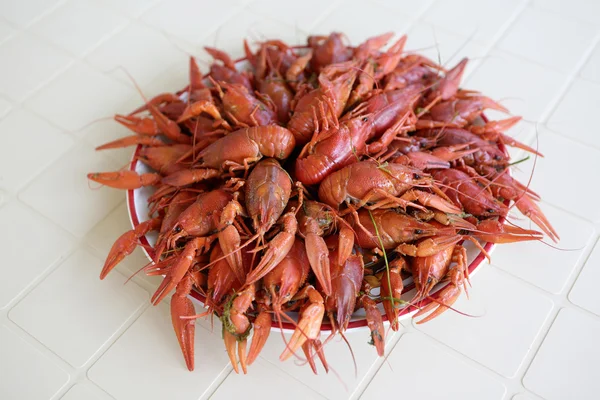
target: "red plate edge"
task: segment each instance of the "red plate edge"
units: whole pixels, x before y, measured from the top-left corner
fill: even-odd
[[[134,196],[135,196],[134,190],[127,190],[126,194],[128,210],[130,221],[134,229],[140,224],[135,206]],[[145,235],[139,239],[143,250],[149,259],[153,260],[155,255],[154,250],[149,243]],[[473,261],[469,264],[468,268],[469,274],[473,273],[480,265],[485,258],[483,253],[480,251]],[[292,331],[297,327],[291,323],[282,321],[281,326],[274,320],[270,326],[277,329],[281,328]],[[367,326],[366,318],[359,320],[350,321],[347,329],[352,329]],[[138,161],[137,157],[142,146],[138,145],[133,154],[129,170],[135,171]],[[405,307],[398,313],[398,318],[419,311],[414,307]],[[204,305],[206,298],[195,289],[189,294],[194,298]],[[331,327],[330,322],[323,320],[320,331],[331,331]],[[489,253],[495,247],[494,243],[489,242],[484,245],[484,250]],[[432,302],[431,296],[419,302],[420,307],[424,307]],[[499,149],[508,155],[507,150],[503,143],[498,143]],[[410,291],[415,284],[411,284],[404,288],[403,293]],[[382,313],[383,321],[388,321],[386,314]],[[482,114],[481,116],[484,122],[488,122],[486,116]],[[499,222],[504,223],[506,218],[500,217]],[[236,63],[246,60],[242,58],[235,61]],[[179,93],[184,92],[187,87],[177,92]],[[510,201],[506,200],[505,205],[509,205]]]

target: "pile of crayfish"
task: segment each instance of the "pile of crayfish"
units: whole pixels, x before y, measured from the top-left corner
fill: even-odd
[[[188,368],[194,369],[194,319],[207,315],[220,318],[226,350],[236,372],[255,362],[269,335],[272,324],[292,323],[295,328],[280,357],[282,362],[301,351],[316,374],[315,355],[327,371],[326,344],[335,334],[343,335],[355,310],[364,309],[372,342],[380,356],[384,354],[385,320],[397,331],[399,313],[408,307],[421,324],[448,310],[470,284],[466,250],[461,243],[468,239],[489,258],[480,242],[503,243],[543,239],[544,233],[556,241],[559,237],[538,206],[539,195],[510,176],[511,161],[503,146],[514,146],[539,156],[537,151],[503,133],[521,119],[517,116],[489,122],[481,115],[486,108],[508,113],[507,108],[478,92],[459,88],[467,58],[449,69],[421,55],[404,51],[406,35],[385,48],[394,35],[390,33],[369,39],[355,47],[347,45],[340,33],[308,37],[307,47],[295,48],[275,39],[257,44],[254,49],[245,41],[245,69],[220,50],[205,48],[215,61],[205,77],[194,58],[190,58],[189,85],[177,92],[160,94],[127,115],[116,115],[114,119],[135,134],[100,146],[98,150],[137,145],[136,158],[155,172],[139,174],[132,170],[90,173],[87,178],[113,188],[132,190],[146,186],[155,187],[148,201],[149,219],[119,237],[111,249],[101,273],[101,280],[140,244],[140,239],[153,230],[159,234],[152,250],[154,261],[143,268],[146,274],[165,276],[151,300],[155,306],[171,293],[172,323]],[[542,230],[523,229],[504,220],[514,206]],[[195,289],[205,297],[206,312],[197,315],[188,295]],[[405,278],[414,279],[415,294],[409,301],[401,300]],[[331,333],[323,342],[320,337],[322,322],[330,324]],[[438,291],[432,289],[441,282],[448,283]],[[297,321],[288,313],[297,312]]]

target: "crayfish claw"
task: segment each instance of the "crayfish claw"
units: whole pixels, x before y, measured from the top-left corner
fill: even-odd
[[[254,321],[253,330],[254,331],[253,336],[248,354],[247,360],[247,364],[250,365],[254,362],[260,353],[266,342],[269,336],[271,327],[272,319],[271,314],[267,312],[261,312]]]
[[[425,323],[440,315],[450,308],[456,301],[459,297],[461,293],[460,287],[451,283],[431,298],[431,302],[416,313],[412,318],[417,318],[422,316],[431,311],[433,312],[415,323],[419,324]]]
[[[177,286],[176,291],[171,300],[171,317],[173,327],[187,366],[188,370],[194,371],[194,348],[195,326],[195,320],[189,317],[194,317],[195,311],[194,306],[191,300],[186,296],[191,292],[193,279],[188,275]]]

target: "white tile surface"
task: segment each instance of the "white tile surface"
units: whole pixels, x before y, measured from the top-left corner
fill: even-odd
[[[578,311],[571,309],[562,309],[552,326],[537,355],[526,374],[523,382],[526,387],[535,393],[549,400],[555,400],[568,398],[589,399],[595,398],[600,388],[600,382],[592,371],[595,371],[600,360],[600,349],[596,344],[598,335],[600,335],[600,322]]]
[[[585,121],[573,114],[580,113],[584,114],[593,113],[600,107],[600,100],[595,94],[600,88],[600,84],[594,83],[581,79],[576,79],[556,108],[550,117],[547,124],[549,128],[565,136],[573,138],[590,145],[600,148],[600,128],[585,123]],[[581,99],[588,99],[582,102]]]
[[[15,33],[15,30],[9,25],[5,22],[0,20],[0,43],[1,43],[10,37]]]
[[[20,27],[24,26],[29,24],[57,5],[62,0],[30,0],[24,1],[2,0],[0,3],[0,14],[10,22]]]
[[[0,384],[0,398],[5,399],[49,399],[59,391],[69,380],[69,375],[46,357],[4,326],[0,324],[0,352],[2,356],[0,364],[0,374],[2,378],[2,384]]]
[[[0,123],[0,139],[4,145],[0,147],[0,180],[0,186],[14,193],[38,174],[48,165],[63,154],[72,145],[73,141],[70,137],[37,116],[26,110],[21,108],[11,111]],[[15,149],[29,149],[21,154],[16,152]],[[52,147],[52,152],[46,151]]]
[[[419,330],[462,353],[472,359],[507,377],[514,377],[537,337],[553,305],[551,300],[533,291],[524,284],[511,279],[490,266],[486,266],[471,279],[473,287],[470,291],[470,301],[463,294],[453,307],[474,317],[465,316],[450,310],[432,321],[416,326]]]
[[[123,111],[128,99],[135,95],[133,89],[112,79],[83,63],[76,63],[53,81],[38,92],[26,102],[26,106],[56,124],[71,132],[84,128],[98,119],[113,116],[115,112]],[[64,100],[60,102],[53,101],[59,96]]]
[[[23,32],[12,37],[0,44],[0,57],[3,61],[0,65],[0,93],[14,100],[20,101],[67,67],[71,61],[69,57],[61,51],[45,44],[39,39],[27,32]]]
[[[519,12],[522,6],[525,2],[522,0],[512,0],[500,2],[492,0],[461,0],[450,2],[438,0],[429,8],[423,17],[425,21],[429,22],[452,31],[471,37],[480,42],[489,42],[495,39],[508,26],[510,22]]]
[[[383,360],[379,358],[374,347],[368,344],[370,337],[369,331],[365,328],[362,328],[346,332],[346,336],[353,350],[358,370],[355,376],[354,365],[350,351],[347,346],[339,336],[332,339],[325,347],[325,356],[327,357],[330,371],[327,375],[319,361],[315,360],[319,375],[314,374],[308,364],[298,365],[299,360],[291,358],[284,362],[279,361],[279,357],[285,347],[280,331],[272,331],[268,341],[261,353],[261,357],[277,366],[287,373],[304,383],[320,394],[330,399],[345,399],[351,397],[366,377],[371,375]],[[386,328],[386,355],[390,350],[399,337],[394,332]],[[324,332],[321,337],[322,342],[326,340],[328,332]],[[286,334],[286,340],[289,340],[290,334]]]
[[[600,294],[594,286],[594,284],[600,276],[600,244],[596,243],[596,244],[573,288],[569,294],[569,299],[574,303],[600,316]]]
[[[442,28],[438,28],[433,25],[425,23],[421,23],[412,27],[407,34],[408,38],[405,50],[414,52],[424,55],[433,60],[439,62],[443,65],[450,67],[449,62],[460,49],[468,43],[469,39]]]
[[[277,400],[283,396],[287,399],[293,400],[314,399],[324,399],[324,398],[297,380],[288,375],[269,362],[260,358],[251,366],[252,376],[246,376],[232,372],[218,388],[210,398],[216,400],[228,400],[239,396],[241,387],[243,392],[257,394],[261,399],[270,400],[268,399]]]
[[[425,0],[416,2],[411,0],[376,0],[373,2],[383,5],[387,8],[402,15],[407,15],[412,18],[415,18],[420,16],[430,8],[434,0]]]
[[[306,43],[307,34],[303,32],[291,25],[284,24],[278,21],[260,16],[253,12],[243,8],[229,19],[229,23],[237,27],[236,31],[224,29],[218,31],[206,38],[205,42],[218,49],[226,51],[235,59],[245,56],[242,43],[243,38],[247,39],[250,44],[267,40],[277,37],[290,45],[300,45]]]
[[[69,1],[54,10],[31,27],[32,31],[50,42],[76,56],[80,56],[94,47],[104,39],[110,36],[120,27],[126,23],[127,19],[107,9],[100,3],[90,0]]]
[[[502,398],[522,400],[568,397],[551,386],[556,382],[573,382],[567,396],[584,399],[597,397],[597,382],[586,380],[599,358],[583,335],[597,336],[596,328],[580,321],[600,322],[596,290],[600,220],[596,171],[600,170],[597,115],[600,78],[600,3],[594,0],[542,0],[372,1],[308,0],[293,7],[274,0],[232,0],[201,2],[189,0],[0,0],[0,131],[5,149],[0,155],[0,221],[3,258],[0,267],[0,327],[0,364],[0,399],[73,399],[206,398],[210,396],[246,398],[259,390],[262,397],[293,395],[305,398],[356,399],[368,387],[363,398],[401,396],[403,392],[380,393],[400,382],[414,398]],[[540,244],[505,245],[492,255],[496,267],[486,267],[475,276],[472,301],[460,300],[456,307],[477,317],[460,316],[450,311],[417,333],[409,320],[404,325],[409,332],[392,351],[400,335],[388,338],[389,363],[377,357],[364,330],[347,333],[360,367],[356,378],[347,346],[337,340],[327,346],[327,357],[337,373],[314,375],[307,366],[278,362],[283,345],[277,331],[247,376],[232,375],[218,326],[209,334],[209,321],[199,321],[197,345],[198,370],[188,373],[171,327],[168,304],[149,308],[135,321],[118,324],[132,314],[114,305],[135,288],[145,300],[161,279],[137,275],[129,285],[116,285],[147,262],[140,249],[123,261],[105,283],[97,280],[98,269],[114,240],[129,227],[123,192],[87,184],[86,173],[95,170],[116,170],[128,163],[132,149],[94,153],[92,147],[130,133],[110,120],[115,112],[126,113],[143,101],[123,69],[128,70],[147,96],[182,88],[188,81],[188,55],[194,54],[205,72],[211,59],[201,48],[216,45],[241,54],[241,39],[281,38],[289,42],[305,42],[307,34],[327,34],[332,30],[345,32],[353,44],[386,31],[409,32],[408,46],[437,59],[436,39],[442,60],[451,66],[466,55],[470,60],[462,87],[481,90],[528,120],[508,132],[547,155],[538,161],[532,188],[544,197],[542,207],[563,237],[559,251]],[[80,334],[101,321],[88,315],[73,319],[74,311],[84,307],[102,310],[98,315],[109,322],[86,337]],[[543,291],[564,309],[553,326],[547,319],[552,304]],[[517,177],[526,183],[533,162],[520,163]],[[68,263],[79,256],[91,261],[82,270]],[[70,285],[57,296],[40,296],[64,285]],[[513,148],[509,151],[517,161],[526,154]],[[562,318],[565,311],[578,313],[576,318]],[[490,118],[502,117],[499,113],[486,112]],[[564,354],[575,359],[560,363]],[[465,395],[457,391],[478,387]],[[58,334],[68,329],[79,335]],[[21,318],[18,327],[9,317]]]
[[[177,392],[177,398],[182,400],[203,398],[214,389],[214,385],[230,370],[229,362],[220,333],[220,325],[216,324],[214,334],[200,326],[209,326],[205,321],[197,323],[195,341],[195,372],[187,371],[179,346],[172,327],[169,308],[165,303],[156,307],[149,307],[142,315],[92,367],[88,373],[88,377],[103,388],[111,395],[119,399],[143,398],[149,400],[170,398]]]
[[[143,88],[153,80],[157,78],[170,66],[174,63],[182,65],[188,65],[188,56],[179,50],[162,34],[158,31],[141,23],[133,23],[104,42],[86,58],[91,65],[103,71],[133,87],[133,83],[127,73]]]
[[[338,3],[339,5],[339,0],[311,0],[303,1],[302,7],[296,7],[291,13],[289,5],[278,0],[256,0],[246,7],[249,10],[260,15],[272,18],[276,20],[284,22],[289,26],[293,27],[309,32],[323,15],[329,14]],[[315,10],[320,10],[320,13],[315,13]]]
[[[486,373],[473,367],[452,355],[448,350],[419,334],[414,332],[403,335],[386,362],[381,367],[376,375],[362,395],[364,399],[377,398],[393,398],[400,388],[403,398],[452,399],[502,399],[506,391],[504,385],[490,373]]]
[[[131,17],[136,17],[140,15],[147,10],[156,4],[160,0],[102,0],[107,6],[124,15]]]
[[[482,91],[485,95],[498,101],[510,110],[513,115],[521,115],[529,121],[537,121],[547,112],[549,107],[556,98],[567,79],[566,75],[560,74],[549,69],[500,51],[495,50],[488,55],[477,69],[466,81],[465,88]],[[503,117],[498,113],[488,112],[487,114],[492,118]]]
[[[551,293],[557,294],[563,291],[568,280],[573,272],[584,260],[583,255],[587,253],[588,247],[596,234],[592,224],[584,220],[548,205],[541,204],[542,210],[562,238],[557,245],[546,238],[545,243],[535,241],[518,243],[507,245],[498,245],[492,256],[492,264]],[[539,229],[527,219],[519,215],[520,220],[513,220],[516,224],[527,229]],[[558,250],[548,244],[550,244],[564,250]]]
[[[213,32],[241,7],[242,3],[236,0],[222,0],[218,2],[199,2],[192,0],[183,0],[165,1],[163,0],[153,8],[143,14],[141,18],[145,22],[164,32],[178,37],[187,40],[192,43],[196,44]]]
[[[118,170],[119,166],[115,162],[96,152],[91,147],[82,144],[74,147],[58,161],[40,175],[19,195],[20,199],[48,217],[75,235],[81,237],[97,223],[122,200],[125,195],[123,191],[105,187],[98,188],[97,184],[88,182],[86,174],[90,172],[97,172]]]
[[[3,118],[8,112],[11,109],[12,105],[9,101],[3,98],[0,98],[0,118]]]
[[[0,271],[5,278],[0,281],[0,309],[4,308],[37,278],[66,255],[73,244],[68,235],[17,201],[12,201],[0,208],[0,226],[9,228],[0,230],[0,239],[3,251],[3,260],[0,264]],[[35,243],[35,251],[32,251],[32,243]]]
[[[78,250],[66,260],[48,277],[9,312],[9,318],[74,367],[81,367],[130,320],[140,308],[147,305],[148,293],[134,283],[123,284],[126,278],[122,275],[114,273],[101,282],[98,276],[104,262],[84,250]],[[65,341],[66,336],[71,340]]]
[[[528,7],[518,18],[508,32],[499,43],[498,47],[505,51],[512,53],[553,68],[565,73],[570,73],[582,60],[583,56],[590,47],[598,31],[596,26],[566,16]],[[559,25],[561,29],[556,29]]]
[[[541,193],[540,194],[547,203],[558,206],[590,221],[600,221],[600,211],[595,209],[595,197],[597,192],[595,187],[587,185],[590,180],[594,180],[595,172],[600,170],[600,152],[594,148],[575,142],[540,126],[539,131],[539,145],[545,156],[537,159],[535,170],[530,186]],[[534,158],[522,163],[515,172],[515,178],[522,182],[527,182],[530,177]],[[566,188],[577,188],[577,196],[573,196]],[[556,159],[561,159],[563,163],[557,163]]]
[[[512,396],[512,400],[534,400],[534,398],[524,394],[518,394],[513,397]]]
[[[386,32],[392,31],[399,35],[407,31],[410,26],[410,19],[407,17],[399,16],[395,13],[391,13],[384,7],[375,4],[365,7],[363,2],[359,0],[350,0],[339,4],[327,17],[312,28],[312,34],[327,35],[333,31],[344,32],[352,45],[358,45],[368,38],[379,35]],[[356,23],[356,21],[364,21],[367,20],[377,20],[377,24],[366,24]]]
[[[584,78],[592,80],[596,82],[600,82],[600,44],[597,44],[588,60],[582,69],[580,75]]]
[[[108,397],[100,397],[98,396],[84,384],[77,384],[70,388],[69,390],[60,400],[102,400]]]
[[[597,16],[600,15],[600,5],[597,1],[583,0],[533,0],[533,6],[537,8],[550,10],[561,15],[568,15],[576,18],[594,23],[598,25],[599,23]]]

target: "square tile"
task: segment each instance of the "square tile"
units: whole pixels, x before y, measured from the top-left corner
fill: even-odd
[[[195,343],[195,371],[188,372],[172,327],[169,308],[165,303],[155,307],[149,307],[142,315],[92,367],[88,372],[88,377],[115,398],[119,399],[142,398],[147,400],[172,398],[175,392],[179,400],[206,398],[231,369],[220,333],[220,324],[216,321],[213,333],[204,328],[210,326],[208,321],[199,321],[196,328]],[[148,379],[148,377],[160,377],[157,379]],[[198,306],[197,311],[202,312]]]
[[[431,6],[434,0],[425,0],[416,2],[411,0],[374,0],[375,3],[380,4],[391,10],[395,12],[400,13],[400,15],[406,15],[412,18],[416,18],[422,16]]]
[[[339,0],[307,0],[302,3],[302,7],[295,7],[292,13],[288,3],[276,0],[255,0],[246,8],[257,14],[266,16],[282,22],[292,27],[309,32],[319,20],[328,15],[331,11],[339,3]],[[306,43],[306,37],[302,42]]]
[[[163,79],[163,75],[167,68],[176,63],[187,66],[189,57],[178,49],[161,33],[141,23],[134,22],[104,42],[85,58],[93,66],[107,73],[134,88],[132,78],[144,89],[146,85],[155,80]],[[173,92],[181,88],[173,88]],[[149,92],[144,95],[150,96]],[[139,93],[137,97],[141,100]]]
[[[559,95],[567,79],[567,75],[563,75],[541,66],[497,50],[494,50],[486,57],[472,75],[470,75],[464,87],[468,89],[479,90],[485,95],[492,98],[508,108],[512,115],[520,115],[530,121],[538,121],[547,113],[549,108]],[[506,118],[506,115],[495,112],[485,112],[491,118]]]
[[[80,56],[87,52],[128,22],[127,19],[101,6],[101,4],[90,0],[80,0],[68,2],[54,10],[31,27],[32,31],[57,46],[62,48],[75,56]]]
[[[487,52],[487,48],[474,42],[468,38],[451,32],[424,22],[420,22],[413,26],[407,34],[408,38],[406,47],[406,51],[413,51],[445,66],[450,68],[460,61],[463,57],[469,57],[469,62],[465,70],[463,77],[463,81],[475,68],[480,62]]]
[[[600,83],[600,44],[597,44],[594,49],[590,57],[580,72],[580,76],[586,79],[592,80],[597,83]]]
[[[514,171],[514,177],[521,182],[527,183],[531,176],[535,159],[535,170],[531,179],[530,187],[539,194],[545,202],[557,206],[589,221],[600,221],[600,210],[596,209],[597,188],[593,185],[589,185],[589,182],[596,181],[596,171],[600,171],[600,150],[570,140],[547,129],[542,126],[538,126],[539,139],[538,150],[544,154],[544,158],[532,158],[519,164]],[[578,195],[574,196],[572,191],[576,191]]]
[[[90,389],[89,385],[85,384],[79,384],[79,383],[70,388],[69,390],[60,400],[99,400],[110,399],[106,396],[99,395],[91,389]]]
[[[600,316],[600,295],[595,284],[596,278],[600,277],[600,244],[597,242],[594,248],[577,280],[573,288],[569,294],[569,300],[578,305]]]
[[[6,40],[12,36],[15,32],[15,30],[9,25],[3,21],[0,20],[0,43],[4,42]]]
[[[0,264],[0,272],[5,278],[0,281],[0,309],[4,308],[24,290],[28,287],[41,275],[65,256],[73,245],[72,239],[65,233],[17,201],[10,201],[0,209],[0,226],[11,228],[0,231],[1,240],[3,248],[3,260]],[[31,251],[33,242],[35,245],[35,251]]]
[[[12,107],[12,103],[5,99],[0,97],[0,118],[2,118],[9,112]]]
[[[418,333],[408,333],[402,336],[387,360],[381,367],[378,372],[362,395],[364,399],[379,398],[394,398],[397,393],[402,393],[402,398],[421,398],[425,395],[427,399],[459,399],[463,400],[474,399],[503,399],[506,389],[502,382],[486,371],[471,366],[464,361],[453,355],[446,349]],[[468,377],[469,384],[467,385],[464,377]],[[430,384],[435,381],[435,385]]]
[[[5,399],[50,399],[66,385],[69,379],[69,375],[14,333],[4,326],[0,324],[0,352],[2,359],[0,366],[0,373],[2,380],[0,387],[0,398]]]
[[[0,3],[0,15],[10,22],[20,27],[26,26],[56,6],[61,0],[30,0],[24,1],[2,0]]]
[[[35,209],[75,235],[81,237],[107,215],[125,196],[125,191],[104,187],[98,187],[98,184],[92,183],[87,179],[87,173],[93,172],[116,171],[121,167],[111,160],[100,154],[85,144],[79,144],[66,153],[61,159],[43,172],[19,195],[20,199]]]
[[[367,39],[388,32],[394,32],[397,36],[409,30],[411,21],[406,17],[398,16],[394,13],[387,11],[384,7],[374,4],[366,8],[361,0],[351,0],[339,4],[326,18],[321,21],[311,30],[311,34],[320,35],[327,35],[333,31],[339,32],[343,32],[353,46],[358,45]],[[377,24],[358,24],[355,22],[360,20],[370,21],[377,20]]]
[[[245,56],[243,48],[243,40],[246,38],[251,46],[256,42],[264,41],[270,39],[276,38],[281,40],[289,45],[296,45],[305,44],[308,35],[291,25],[287,25],[244,9],[234,15],[227,21],[227,25],[235,26],[236,30],[219,29],[204,40],[204,44],[214,47],[227,52],[234,59],[240,58]],[[208,58],[212,63],[212,58]]]
[[[102,282],[98,276],[103,264],[101,260],[81,248],[63,262],[61,266],[52,273],[9,312],[9,318],[35,338],[74,367],[81,367],[124,327],[141,308],[147,305],[148,293],[132,282],[124,286],[125,276],[113,273]]]
[[[599,25],[598,15],[600,15],[600,4],[593,0],[533,0],[533,6],[536,8],[549,10],[561,15],[566,15]]]
[[[225,400],[239,397],[243,397],[249,393],[260,393],[260,399],[270,400],[280,400],[285,392],[285,399],[295,400],[314,399],[326,399],[321,396],[297,380],[288,375],[272,364],[260,358],[250,366],[249,377],[232,372],[219,386],[216,392],[211,396],[211,400]]]
[[[551,247],[546,243],[536,241],[506,244],[498,245],[492,256],[492,264],[551,293],[557,294],[561,293],[573,272],[580,266],[589,245],[596,233],[592,224],[561,210],[545,204],[540,204],[542,210],[562,238],[557,245],[547,239],[543,240],[557,246],[559,249]],[[518,220],[513,219],[512,222],[527,229],[540,229],[520,214]]]
[[[177,60],[170,65],[154,79],[144,86],[144,94],[150,98],[156,95],[167,92],[175,92],[181,90],[189,84],[189,56],[183,55],[184,58],[177,57]],[[199,57],[195,56],[202,73],[209,73],[208,61],[213,59],[206,53],[206,63],[202,64],[204,54]],[[132,110],[144,104],[143,98],[138,95],[133,101]]]
[[[118,12],[124,15],[131,17],[137,17],[150,8],[156,4],[160,0],[102,0],[103,4],[112,8]]]
[[[371,337],[367,328],[363,327],[347,331],[345,335],[354,353],[357,369],[355,374],[354,362],[348,346],[339,335],[331,339],[325,346],[324,351],[328,361],[330,372],[326,374],[319,360],[315,360],[319,375],[314,374],[309,365],[293,357],[283,362],[278,359],[285,347],[280,332],[276,330],[272,331],[266,344],[261,353],[261,357],[309,387],[321,395],[329,399],[347,399],[357,394],[357,389],[369,381],[371,377],[384,360],[378,356],[375,347],[369,344]],[[392,331],[386,323],[386,355],[390,352],[400,335]],[[325,341],[330,332],[322,332],[321,341]],[[285,337],[288,342],[291,334],[285,331]],[[298,354],[304,356],[301,350]],[[252,373],[251,368],[248,373]]]
[[[598,31],[597,27],[565,16],[533,8],[527,7],[496,46],[501,49],[566,73],[571,73],[581,61],[583,56],[591,46]],[[559,25],[561,29],[556,29]]]
[[[0,149],[0,185],[15,194],[18,189],[24,185],[53,161],[66,152],[73,142],[71,138],[35,115],[26,110],[20,108],[14,110],[0,122],[0,140],[4,144]],[[28,149],[25,151],[18,151],[18,149]]]
[[[473,317],[466,316],[449,310],[432,321],[419,325],[414,324],[416,328],[479,363],[509,378],[514,377],[530,351],[542,328],[553,306],[553,301],[533,291],[524,284],[499,272],[493,267],[485,265],[471,280],[472,288],[469,288],[470,300],[463,294],[452,307]]]
[[[523,383],[526,388],[548,400],[554,400],[571,398],[576,399],[588,399],[597,398],[596,394],[600,391],[600,382],[595,374],[590,372],[595,371],[600,360],[600,349],[597,345],[597,339],[600,334],[600,322],[578,311],[571,309],[562,309],[557,317],[536,356],[523,379]]]
[[[463,35],[469,37],[483,44],[491,44],[508,26],[513,18],[519,13],[526,2],[522,0],[512,0],[500,2],[492,0],[461,0],[450,2],[439,0],[431,6],[423,17],[425,21]]]
[[[600,128],[590,124],[588,118],[582,118],[583,115],[594,115],[600,106],[600,100],[597,95],[597,90],[600,90],[600,84],[594,83],[580,79],[576,79],[569,88],[548,120],[547,125],[549,128],[565,136],[578,140],[596,147],[600,149]]]
[[[122,112],[129,98],[132,98],[135,92],[131,88],[112,79],[83,63],[76,63],[70,68],[38,92],[26,102],[26,106],[57,125],[71,132],[84,128],[102,118],[111,117],[117,112]],[[61,98],[60,102],[55,100]]]
[[[535,400],[535,399],[525,394],[518,394],[513,397],[512,396],[512,400]]]
[[[142,15],[141,19],[161,31],[181,38],[195,44],[201,43],[204,38],[225,24],[229,17],[235,13],[240,7],[242,2],[234,0],[223,0],[216,2],[199,2],[192,0],[175,0],[173,1],[163,1]]]
[[[3,61],[0,65],[0,93],[15,101],[21,101],[42,85],[50,80],[71,63],[71,59],[61,51],[45,44],[39,39],[26,32],[22,32],[10,38],[0,45],[0,57]]]

